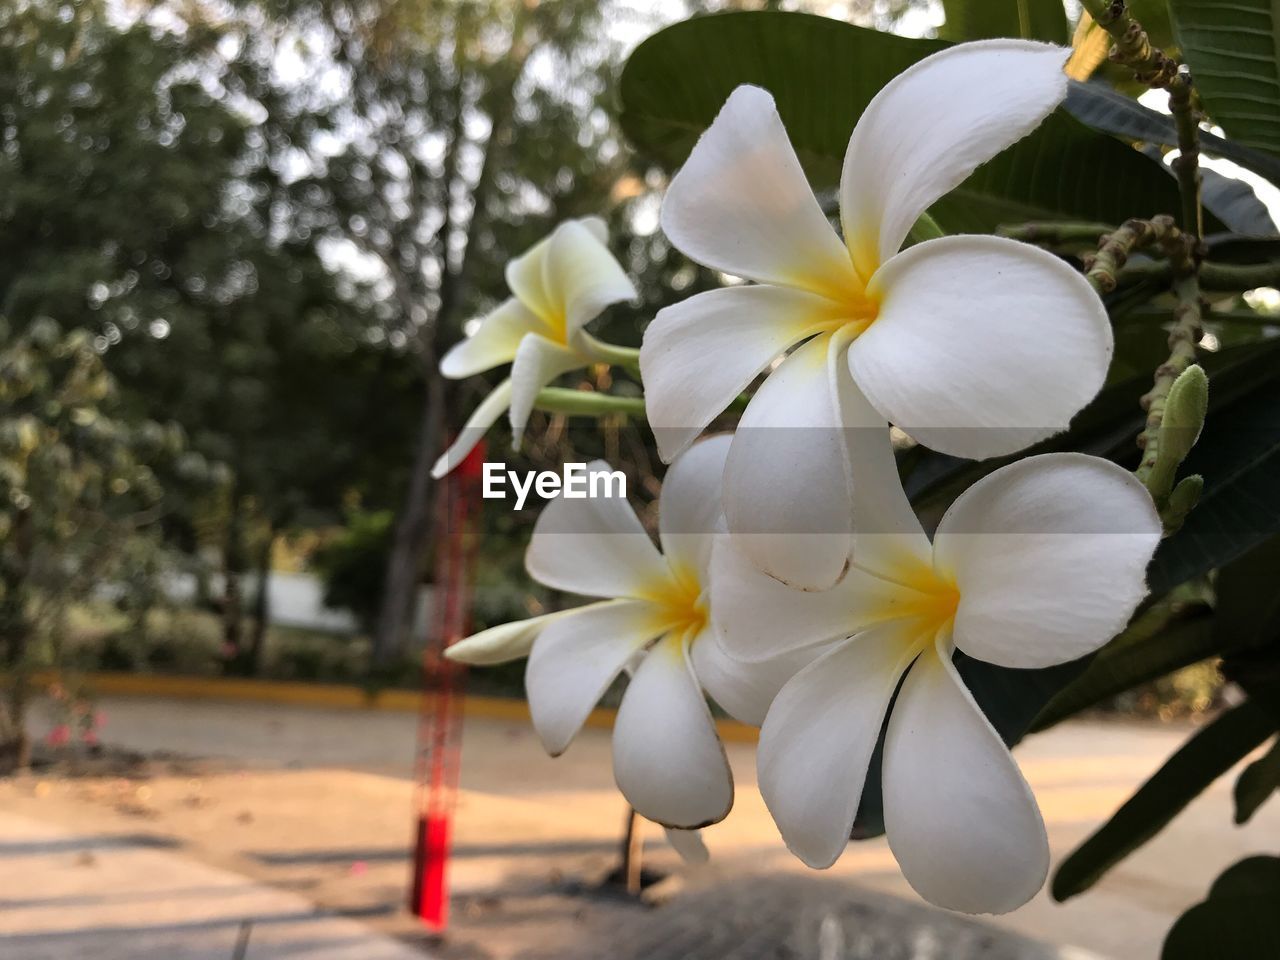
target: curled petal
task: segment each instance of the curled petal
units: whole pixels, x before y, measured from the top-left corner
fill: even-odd
[[[674,848],[685,863],[692,865],[707,863],[711,857],[699,830],[664,828],[667,841]]]
[[[1105,378],[1113,347],[1112,331],[1102,303],[1081,275],[1055,256],[1029,245],[997,237],[956,236],[923,242],[892,258],[876,273],[869,290],[881,300],[878,318],[849,348],[849,367],[859,387],[879,413],[930,448],[959,457],[980,458],[1009,454],[1066,428],[1071,418],[1098,392]]]
[[[888,706],[903,672],[910,664],[916,649],[903,634],[900,622],[881,626],[840,644],[799,672],[778,694],[761,729],[757,763],[760,791],[789,849],[810,867],[825,868],[834,863],[849,841],[871,759]]]
[[[608,496],[571,499],[560,496],[548,503],[537,520],[526,556],[526,569],[536,581],[550,587],[590,596],[618,597],[651,595],[656,587],[668,582],[669,568],[625,498]],[[592,461],[587,468],[589,474],[611,472],[605,461]]]
[[[732,659],[755,663],[810,648],[829,640],[843,640],[872,624],[897,616],[895,606],[902,592],[898,586],[853,567],[837,585],[826,591],[803,591],[788,587],[761,571],[736,548],[737,537],[719,537],[713,548],[711,580],[711,614],[721,646]]]
[[[790,346],[817,332],[830,322],[831,301],[802,291],[770,286],[741,286],[704,292],[660,311],[645,331],[639,360],[645,387],[647,415],[664,461],[670,462],[774,360]]]
[[[509,298],[482,319],[479,326],[471,336],[454,345],[441,360],[440,369],[443,376],[453,379],[461,379],[514,360],[524,334],[540,329],[541,324],[538,318],[515,298]]]
[[[669,187],[662,207],[661,224],[674,246],[696,261],[722,272],[767,283],[799,287],[832,296],[861,289],[848,254],[825,218],[789,141],[771,95],[759,87],[744,85],[734,90]]]
[[[725,518],[738,548],[768,575],[799,589],[822,590],[831,587],[845,572],[852,543],[851,496],[843,436],[828,368],[831,337],[824,335],[809,340],[781,363],[753,396],[738,425],[725,468],[723,502]]]
[[[888,722],[882,774],[886,833],[891,848],[908,882],[926,901],[965,913],[1006,913],[1026,903],[1043,885],[1050,861],[1047,837],[1036,801],[1002,740],[981,712],[953,667],[949,645],[940,642],[936,649],[922,655],[907,675]]]
[[[536,334],[526,335],[519,346],[511,372],[512,396],[509,417],[512,429],[512,446],[518,448],[538,393],[557,377],[569,371],[585,365],[585,359],[576,352]]]
[[[696,573],[699,582],[705,583],[714,538],[722,528],[721,492],[725,461],[731,440],[730,435],[718,435],[696,443],[676,459],[666,473],[661,489],[658,524],[663,553],[670,565]]]
[[[472,635],[449,646],[445,651],[445,656],[454,661],[474,666],[484,666],[500,664],[527,656],[536,638],[548,624],[558,619],[580,612],[586,607],[568,609],[495,626]]]
[[[544,288],[553,309],[563,318],[566,340],[611,304],[635,299],[638,295],[633,284],[605,244],[593,230],[580,221],[567,221],[559,226],[553,234],[544,265]]]
[[[970,656],[1007,667],[1036,668],[1076,659],[1100,647],[1123,628],[1145,594],[1145,570],[1161,538],[1161,522],[1145,487],[1131,473],[1108,461],[1074,452],[1031,457],[997,470],[970,487],[945,514],[935,538],[935,562],[940,571],[954,577],[961,595],[954,626],[955,644]]]
[[[439,479],[457,467],[477,445],[491,426],[510,405],[512,394],[512,381],[506,378],[479,405],[459,432],[453,444],[437,459],[432,469],[432,478]]]
[[[525,684],[533,724],[549,754],[556,757],[565,750],[603,694],[631,658],[645,646],[661,628],[649,603],[625,600],[591,605],[580,609],[545,626],[534,644],[526,667]]]
[[[841,179],[841,215],[845,237],[860,275],[867,277],[898,251],[915,221],[934,202],[963,182],[976,168],[1033,131],[1066,97],[1067,78],[1063,70],[1070,49],[1020,40],[993,40],[960,44],[926,58],[889,82],[874,98],[860,118],[849,143]]]
[[[671,634],[653,647],[640,661],[625,692],[615,722],[613,738],[613,764],[615,780],[624,797],[642,815],[667,827],[690,829],[717,822],[727,815],[734,799],[731,772],[712,717],[690,665],[684,640]]]

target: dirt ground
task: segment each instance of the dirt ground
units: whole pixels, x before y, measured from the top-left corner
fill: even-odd
[[[435,941],[404,909],[415,798],[411,772],[415,718],[409,715],[238,704],[121,700],[104,704],[109,719],[104,739],[139,751],[171,750],[208,760],[156,762],[135,777],[26,777],[0,784],[0,806],[17,815],[97,832],[157,837],[192,858],[283,888],[411,942],[434,944],[433,955],[452,960],[495,960],[555,953],[594,938],[603,939],[647,906],[599,892],[599,881],[616,865],[625,809],[611,782],[607,731],[588,730],[558,761],[545,757],[527,725],[509,720],[467,721],[451,870],[454,912],[448,937]],[[1280,844],[1280,805],[1266,806],[1244,830],[1231,827],[1229,778],[1195,803],[1171,828],[1106,878],[1094,891],[1060,906],[1043,895],[1016,913],[993,921],[1005,929],[1112,958],[1153,957],[1173,917],[1200,898],[1219,869],[1251,852]],[[1182,741],[1187,729],[1072,723],[1030,740],[1017,755],[1042,804],[1056,862],[1105,817]],[[855,844],[827,875],[805,870],[784,850],[755,787],[751,744],[727,746],[739,789],[731,818],[705,832],[713,863],[686,869],[651,824],[646,832],[647,865],[672,876],[649,891],[655,898],[702,890],[744,875],[798,873],[811,878],[836,878],[914,901],[882,840]]]

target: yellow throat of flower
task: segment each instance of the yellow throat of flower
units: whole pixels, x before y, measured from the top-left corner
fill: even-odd
[[[644,597],[653,603],[661,632],[681,634],[693,638],[707,626],[709,613],[702,586],[696,573],[690,569],[672,564],[669,577],[652,585],[644,593]]]

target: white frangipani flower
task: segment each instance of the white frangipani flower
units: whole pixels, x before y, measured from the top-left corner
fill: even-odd
[[[994,471],[959,497],[941,521],[931,546],[898,487],[880,492],[873,509],[892,512],[898,534],[878,534],[840,584],[820,594],[794,590],[757,571],[726,538],[714,548],[712,609],[726,653],[750,661],[845,637],[798,672],[778,693],[763,724],[758,751],[759,787],[788,847],[808,865],[824,869],[838,858],[850,838],[873,750],[888,714],[882,772],[884,821],[889,844],[912,888],[936,905],[972,913],[1003,913],[1024,904],[1044,883],[1050,852],[1036,801],[1008,750],[961,680],[951,660],[955,648],[977,659],[1012,668],[1037,668],[1073,660],[1095,650],[1121,630],[1145,593],[1144,571],[1161,537],[1161,525],[1147,490],[1132,475],[1106,460],[1065,452],[1029,458]]]
[[[506,280],[513,295],[484,317],[473,334],[450,349],[441,360],[440,369],[445,378],[460,379],[512,362],[511,376],[498,385],[471,415],[455,442],[433,465],[432,477],[443,477],[466,457],[504,410],[509,410],[514,444],[518,446],[538,392],[558,376],[593,362],[595,341],[583,328],[609,305],[637,298],[636,288],[607,248],[607,226],[597,217],[562,222],[549,236],[507,265]]]
[[[447,655],[462,662],[486,665],[529,655],[525,683],[533,723],[548,753],[562,754],[606,689],[625,668],[632,673],[613,727],[614,776],[623,795],[640,814],[667,827],[689,829],[720,821],[734,801],[731,774],[703,690],[736,719],[758,726],[776,690],[807,660],[801,654],[749,665],[728,658],[712,638],[708,612],[707,576],[713,539],[718,536],[720,483],[730,438],[721,435],[696,444],[672,464],[663,485],[659,514],[660,554],[628,504],[621,498],[554,500],[545,507],[536,524],[525,562],[531,577],[549,587],[608,600],[487,630],[450,647]],[[697,858],[699,841],[678,836],[672,840],[684,856]],[[590,471],[609,471],[607,464],[596,461]]]
[[[885,85],[862,114],[849,142],[839,189],[843,243],[827,221],[806,180],[770,94],[754,86],[737,87],[672,182],[662,208],[661,225],[673,244],[697,262],[756,283],[705,292],[660,312],[645,333],[641,356],[648,417],[665,460],[675,455],[781,354],[807,340],[772,372],[741,418],[725,477],[724,509],[730,530],[756,566],[782,581],[807,589],[825,589],[841,577],[849,553],[848,476],[845,426],[835,398],[837,379],[851,382],[867,397],[879,423],[892,422],[932,449],[972,459],[1007,454],[1061,430],[1102,385],[1112,350],[1112,335],[1103,306],[1082,277],[1051,253],[991,236],[949,236],[898,251],[918,217],[983,163],[1033,130],[1065,98],[1067,49],[1032,42],[997,40],[955,45],[918,63]]]

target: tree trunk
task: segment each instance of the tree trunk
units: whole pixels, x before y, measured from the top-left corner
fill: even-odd
[[[230,512],[223,552],[223,566],[224,582],[222,602],[222,610],[224,653],[224,670],[230,673],[242,673],[246,668],[243,640],[243,574],[245,570],[243,520],[238,491],[233,491],[231,499]]]
[[[257,584],[252,615],[253,623],[248,659],[250,673],[255,676],[261,673],[270,616],[269,582],[271,573],[271,564],[273,548],[277,530],[273,524],[268,530],[256,560],[256,568]]]
[[[433,485],[430,470],[440,451],[443,420],[443,384],[437,372],[429,371],[426,375],[424,397],[409,484],[404,505],[397,517],[383,581],[384,586],[372,644],[372,664],[376,667],[387,665],[402,651],[416,611],[417,589],[430,542],[432,523],[431,496]]]
[[[11,531],[12,550],[3,570],[3,595],[0,600],[0,647],[3,651],[3,668],[5,679],[3,701],[0,705],[0,773],[25,769],[30,763],[31,744],[26,727],[26,713],[30,697],[28,651],[33,628],[27,610],[28,590],[27,581],[34,542],[29,512],[21,511],[17,515]]]

